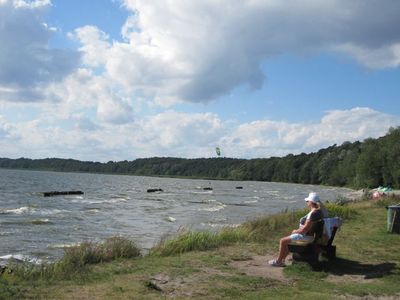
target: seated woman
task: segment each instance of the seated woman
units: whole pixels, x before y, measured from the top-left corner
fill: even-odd
[[[311,192],[305,200],[310,210],[308,214],[300,219],[300,224],[298,229],[292,231],[291,235],[281,238],[280,242],[279,253],[277,258],[269,261],[269,264],[275,267],[281,267],[285,266],[285,259],[289,252],[288,245],[293,241],[297,241],[312,242],[314,237],[314,233],[311,229],[314,222],[317,222],[326,217],[327,217],[327,213],[320,200],[319,196],[315,192]]]

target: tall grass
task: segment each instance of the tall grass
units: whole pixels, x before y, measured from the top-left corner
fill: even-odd
[[[236,243],[240,241],[244,241],[248,239],[248,233],[244,227],[240,226],[236,228],[225,228],[218,232],[204,231],[199,232],[187,231],[182,233],[177,236],[161,241],[159,244],[152,248],[149,254],[152,255],[166,256],[184,253],[191,251],[201,251],[213,249],[222,246]]]
[[[198,232],[186,231],[170,238],[163,240],[150,250],[150,255],[166,256],[179,254],[191,251],[201,251],[208,250],[241,242],[263,242],[267,241],[271,234],[279,230],[294,228],[298,223],[300,218],[308,213],[307,208],[291,212],[285,211],[280,213],[259,218],[247,222],[236,228],[225,228],[217,232],[205,231]],[[331,217],[336,216],[346,219],[350,218],[358,213],[355,209],[346,205],[328,204],[326,206]]]
[[[122,237],[110,237],[101,243],[85,242],[73,247],[65,248],[63,257],[58,262],[36,265],[26,263],[14,265],[11,268],[16,276],[25,279],[30,279],[34,278],[39,279],[64,278],[71,278],[85,274],[89,265],[98,263],[111,261],[116,259],[125,258],[132,258],[140,256],[140,251],[133,241],[127,239]]]
[[[358,214],[357,209],[348,205],[343,205],[332,203],[327,203],[325,206],[328,212],[328,216],[331,217],[340,217],[343,219],[349,219],[353,217]]]

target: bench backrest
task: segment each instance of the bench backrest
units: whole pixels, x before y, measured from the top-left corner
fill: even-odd
[[[339,217],[334,217],[332,218],[325,218],[324,221],[325,219],[324,233],[328,240],[326,243],[326,245],[332,245],[332,243],[335,237],[337,230],[341,227],[343,220]]]
[[[321,220],[314,222],[313,223],[310,230],[314,235],[314,242],[317,242],[322,238],[324,229],[324,221],[322,218]]]

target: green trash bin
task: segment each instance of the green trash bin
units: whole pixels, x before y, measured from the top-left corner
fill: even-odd
[[[392,205],[387,207],[388,210],[387,215],[387,231],[393,233],[400,233],[400,206],[399,204],[397,205]]]

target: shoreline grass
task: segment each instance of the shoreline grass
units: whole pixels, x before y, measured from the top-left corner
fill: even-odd
[[[304,264],[296,265],[285,268],[284,273],[290,284],[247,275],[229,266],[230,261],[251,259],[252,256],[276,252],[278,239],[296,225],[299,219],[307,210],[287,211],[249,221],[235,228],[225,228],[217,232],[184,232],[161,242],[152,249],[149,254],[142,256],[133,242],[117,236],[101,244],[87,243],[66,250],[64,257],[54,264],[30,269],[17,266],[12,274],[4,273],[0,278],[0,299],[30,298],[59,299],[87,298],[92,299],[159,299],[168,296],[184,299],[190,298],[209,299],[244,299],[291,298],[307,299],[313,297],[328,299],[369,296],[374,297],[383,296],[400,297],[400,288],[397,283],[400,279],[399,235],[386,233],[386,206],[400,202],[400,197],[395,196],[376,201],[367,201],[345,202],[339,204],[328,203],[327,208],[331,215],[342,217],[346,221],[334,241],[338,248],[338,259],[333,263],[323,261],[321,271],[314,271]],[[66,289],[71,294],[63,294]],[[190,288],[195,290],[189,293]],[[166,282],[163,286],[160,282]]]

